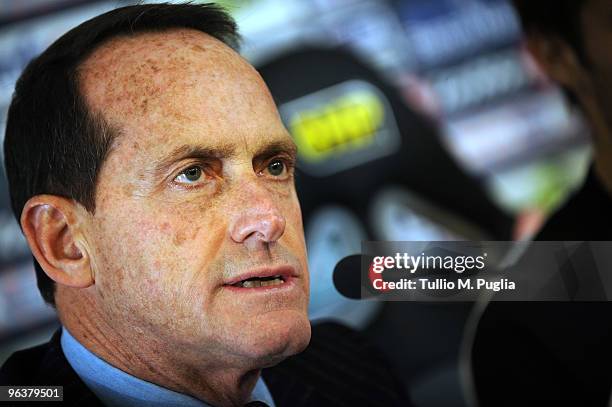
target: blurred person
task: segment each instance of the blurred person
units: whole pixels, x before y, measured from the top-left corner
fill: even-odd
[[[476,389],[482,405],[561,405],[608,406],[612,389],[612,352],[609,345],[612,341],[612,306],[609,302],[533,303],[490,303],[481,318],[473,347],[472,359]],[[524,27],[528,50],[545,73],[562,87],[575,107],[581,110],[591,130],[593,149],[593,163],[583,186],[550,218],[538,233],[535,240],[546,241],[612,241],[612,54],[609,47],[612,43],[612,2],[605,0],[513,0]],[[583,274],[596,271],[582,269]]]
[[[28,65],[17,83],[8,115],[4,152],[12,205],[34,256],[39,288],[46,301],[55,306],[62,326],[48,343],[15,353],[0,370],[1,385],[62,385],[67,405],[159,406],[239,406],[256,401],[269,406],[362,405],[407,405],[400,385],[378,353],[355,333],[336,324],[323,324],[312,329],[307,314],[309,278],[301,214],[293,177],[297,149],[281,121],[269,91],[257,71],[235,52],[239,38],[233,20],[216,5],[135,5],[114,10],[87,21],[64,35]]]
[[[545,1],[513,0],[521,18],[526,35],[527,48],[544,72],[564,89],[572,101],[583,113],[591,130],[593,151],[593,165],[583,185],[546,223],[537,236],[537,240],[612,240],[612,133],[612,56],[608,48],[612,43],[612,24],[609,19],[612,12],[612,3],[605,0],[583,0]]]

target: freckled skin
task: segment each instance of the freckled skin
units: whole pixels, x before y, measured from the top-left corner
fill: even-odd
[[[191,30],[173,30],[114,39],[95,51],[80,67],[80,83],[88,104],[121,131],[99,175],[96,193],[96,211],[83,224],[96,284],[80,292],[62,286],[57,289],[58,310],[70,330],[79,333],[79,325],[88,327],[79,339],[115,365],[137,376],[221,405],[240,405],[254,384],[260,370],[304,349],[311,335],[307,314],[309,283],[301,213],[292,178],[278,178],[254,166],[254,154],[270,142],[290,139],[280,120],[272,98],[258,73],[231,49],[206,34]],[[153,165],[164,155],[183,144],[205,144],[210,147],[231,146],[236,153],[220,160],[220,164],[197,189],[181,189],[171,182],[191,161],[176,162],[162,177],[154,177]],[[237,295],[222,287],[223,280],[255,267],[291,264],[299,273],[294,290],[284,295],[261,297]],[[259,239],[257,233],[272,224],[281,235],[269,243]],[[245,238],[236,238],[241,227],[252,227],[255,233]]]

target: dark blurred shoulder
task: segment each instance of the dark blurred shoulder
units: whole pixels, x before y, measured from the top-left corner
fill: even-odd
[[[58,329],[49,341],[40,345],[13,353],[0,369],[0,385],[23,386],[63,386],[63,402],[35,402],[30,405],[51,405],[101,407],[101,402],[76,374],[65,357],[60,345],[61,329]],[[31,404],[20,401],[19,406],[26,406]]]
[[[13,353],[0,369],[0,385],[35,385],[34,379],[38,375],[40,367],[45,356],[50,346],[49,342],[38,346]]]
[[[591,168],[582,186],[570,197],[566,203],[553,214],[535,238],[539,241],[612,241],[612,199],[596,174],[594,168]]]
[[[274,367],[264,370],[262,374],[274,397],[278,407],[287,405],[304,406],[326,405],[335,406],[411,406],[397,375],[383,355],[363,334],[332,321],[313,325],[311,342],[305,351],[286,360]]]

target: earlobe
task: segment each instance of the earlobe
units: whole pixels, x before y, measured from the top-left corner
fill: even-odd
[[[91,286],[94,282],[88,254],[82,245],[77,212],[73,201],[53,195],[37,195],[29,200],[24,207],[21,216],[21,223],[22,229],[33,254],[47,275],[58,284],[74,287],[83,288]]]

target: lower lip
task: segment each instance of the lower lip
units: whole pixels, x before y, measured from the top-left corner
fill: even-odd
[[[296,278],[291,276],[287,276],[282,284],[246,288],[248,287],[240,287],[232,285],[225,285],[222,287],[232,292],[241,293],[245,293],[245,294],[250,292],[254,293],[258,293],[269,292],[269,293],[282,292],[292,289],[296,285],[295,280]]]

